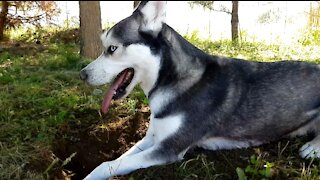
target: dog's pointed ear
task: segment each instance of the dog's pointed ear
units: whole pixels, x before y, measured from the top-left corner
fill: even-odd
[[[141,13],[143,17],[140,26],[140,31],[142,31],[152,35],[152,36],[156,37],[162,29],[163,23],[165,23],[166,17],[166,6],[167,2],[165,1],[150,1],[146,2],[142,2],[140,3],[138,8],[137,8]]]

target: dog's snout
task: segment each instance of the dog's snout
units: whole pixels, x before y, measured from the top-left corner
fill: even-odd
[[[86,69],[85,71],[84,69],[80,71],[80,79],[82,80],[86,80],[88,77],[88,73],[87,75]]]

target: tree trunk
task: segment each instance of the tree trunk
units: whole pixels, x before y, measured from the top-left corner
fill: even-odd
[[[140,1],[134,1],[133,7],[134,9],[139,5]]]
[[[232,14],[231,20],[232,42],[236,44],[238,43],[238,26],[239,22],[238,15],[238,1],[232,1],[232,12],[231,16]]]
[[[4,33],[6,22],[8,11],[8,7],[9,5],[8,1],[2,1],[1,4],[0,20],[0,40],[1,42],[4,38]]]
[[[98,57],[102,52],[103,49],[102,44],[100,38],[100,34],[102,33],[101,18],[100,1],[79,1],[80,15],[80,52],[81,56],[85,58],[94,59]]]

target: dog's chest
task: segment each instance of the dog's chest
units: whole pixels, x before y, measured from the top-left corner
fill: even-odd
[[[152,111],[152,113],[157,114],[164,110],[166,107],[170,102],[170,100],[174,99],[175,95],[171,90],[170,90],[164,89],[166,90],[158,90],[154,92],[152,96],[149,100],[150,104],[150,107]]]
[[[172,115],[159,119],[161,118],[154,118],[153,115],[151,115],[150,120],[149,131],[147,135],[153,136],[152,137],[156,143],[159,142],[160,142],[165,139],[177,132],[181,126],[183,121],[183,115],[181,114],[175,114],[177,115]]]

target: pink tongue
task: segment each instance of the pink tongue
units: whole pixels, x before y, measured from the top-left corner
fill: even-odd
[[[105,96],[102,103],[101,111],[103,114],[107,113],[109,107],[111,102],[112,98],[114,95],[119,86],[123,80],[126,74],[126,72],[124,73],[119,77],[116,80],[111,86]]]

